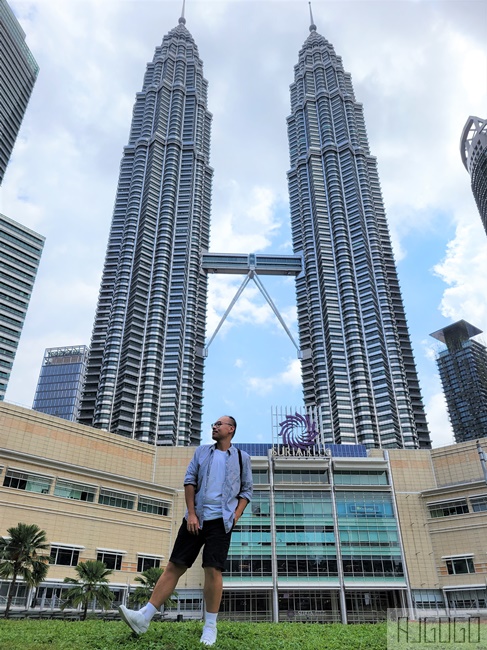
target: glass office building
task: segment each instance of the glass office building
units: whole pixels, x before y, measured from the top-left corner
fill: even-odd
[[[0,123],[1,127],[0,148],[0,185],[2,180],[34,85],[38,74],[39,68],[25,42],[25,34],[6,0],[0,0],[0,38],[2,58],[0,93]]]
[[[211,115],[207,109],[207,85],[196,45],[181,16],[178,25],[163,38],[147,68],[142,89],[136,96],[129,142],[124,150],[113,217],[92,338],[80,422],[146,442],[164,445],[194,445],[200,442],[203,386],[203,351],[205,339],[207,279],[200,269],[201,252],[209,247],[211,187],[213,171],[209,164]]]
[[[42,236],[1,214],[0,215],[0,266],[1,270],[0,289],[0,400],[4,399],[7,386],[22,330],[45,240]]]
[[[270,449],[265,455],[252,457],[254,496],[233,534],[224,580],[225,587],[222,608],[223,616],[248,620],[343,622],[361,622],[385,618],[387,608],[406,606],[408,589],[404,566],[404,559],[387,459],[367,457],[365,446],[347,447],[356,451],[355,457],[345,456],[337,444],[328,456],[308,458],[278,455]],[[245,443],[236,445],[247,451]]]
[[[89,350],[87,346],[67,346],[69,347],[51,348],[46,348],[33,403],[33,409],[45,413],[72,421],[77,421],[85,378],[88,355]]]
[[[309,35],[300,52],[291,89],[291,115],[287,118],[291,166],[288,176],[294,254],[303,254],[304,272],[296,281],[298,316],[305,406],[321,408],[323,428],[329,442],[363,444],[368,447],[411,448],[431,446],[381,193],[376,159],[370,154],[362,106],[356,101],[350,75],[332,46],[311,24]]]

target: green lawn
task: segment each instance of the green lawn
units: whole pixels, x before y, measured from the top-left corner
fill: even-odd
[[[96,620],[81,622],[38,620],[0,620],[0,650],[197,650],[204,648],[199,642],[202,626],[202,622],[154,622],[144,636],[135,637],[126,625],[118,621],[107,622]],[[214,650],[386,650],[386,624],[359,625],[282,623],[278,624],[262,623],[236,623],[221,621],[218,625],[218,638]]]

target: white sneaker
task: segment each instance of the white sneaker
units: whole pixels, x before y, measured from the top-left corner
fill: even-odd
[[[217,628],[213,626],[207,626],[205,625],[203,629],[201,638],[199,642],[206,646],[212,646],[216,642],[217,634]]]
[[[145,633],[147,631],[150,622],[146,620],[144,616],[138,611],[131,610],[122,605],[118,609],[118,610],[124,622],[138,635]]]

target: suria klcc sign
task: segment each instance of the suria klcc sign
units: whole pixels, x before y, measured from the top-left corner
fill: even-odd
[[[323,456],[328,455],[323,447],[316,417],[308,414],[301,414],[297,412],[293,414],[287,414],[282,421],[279,421],[278,442],[274,447],[273,455],[286,456]]]

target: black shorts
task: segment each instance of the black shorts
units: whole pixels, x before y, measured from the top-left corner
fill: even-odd
[[[187,523],[185,518],[180,526],[170,559],[172,563],[190,568],[195,561],[202,547],[203,547],[202,567],[213,567],[223,571],[230,544],[231,536],[231,531],[227,533],[224,526],[223,519],[219,518],[214,520],[204,521],[202,529],[200,529],[197,535],[190,533],[187,529]]]

